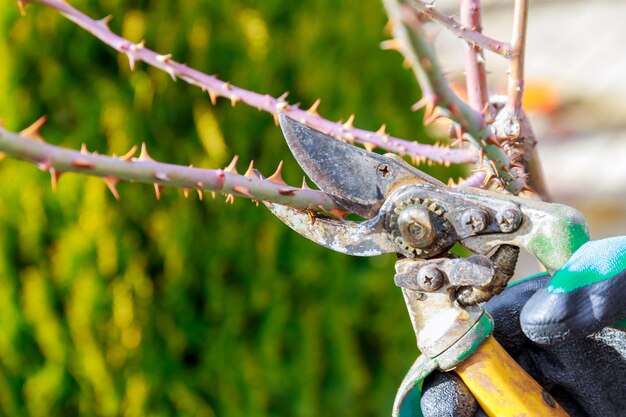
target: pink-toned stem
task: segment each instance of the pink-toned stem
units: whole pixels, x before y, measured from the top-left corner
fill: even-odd
[[[509,157],[502,148],[501,144],[495,139],[494,133],[486,121],[484,116],[480,110],[476,110],[458,97],[451,88],[438,61],[432,46],[426,39],[419,20],[418,12],[413,7],[407,6],[403,0],[382,0],[391,24],[394,41],[400,51],[412,65],[421,66],[429,85],[429,91],[433,92],[435,100],[431,105],[436,105],[441,110],[440,115],[448,118],[460,126],[461,138],[466,139],[481,150],[480,164],[487,173],[488,179],[494,178],[502,186],[512,192],[517,192],[522,189],[526,181],[522,171],[512,167]]]
[[[306,188],[293,187],[285,184],[280,176],[280,168],[271,178],[263,179],[250,172],[241,176],[231,169],[219,170],[194,168],[158,162],[151,159],[144,148],[138,158],[133,157],[134,149],[130,154],[123,157],[112,157],[94,154],[84,151],[75,151],[56,146],[15,133],[9,132],[0,126],[0,151],[14,158],[24,160],[37,165],[42,170],[49,171],[53,178],[53,184],[62,173],[71,172],[102,177],[117,199],[118,195],[114,185],[120,180],[139,182],[155,185],[158,197],[161,186],[178,187],[188,190],[213,191],[232,195],[231,199],[235,197],[243,197],[277,203],[304,210],[321,210],[331,212],[341,211],[340,207],[323,192]]]
[[[466,41],[472,45],[475,45],[483,49],[491,51],[506,58],[512,57],[512,50],[511,45],[505,42],[501,42],[484,35],[478,30],[474,30],[474,27],[461,22],[457,22],[454,18],[448,16],[437,9],[435,4],[420,0],[411,0],[411,4],[421,12],[425,16],[451,31],[456,36]]]
[[[476,44],[466,43],[464,50],[466,83],[469,105],[478,111],[482,111],[488,103],[489,96],[487,82],[485,63],[482,48]],[[480,0],[460,0],[460,17],[462,25],[477,33],[482,33],[481,10],[481,5]]]
[[[476,188],[482,188],[485,184],[486,173],[483,171],[478,171],[473,173],[467,178],[453,188],[465,188],[469,187]]]
[[[435,162],[462,163],[476,162],[476,154],[467,150],[442,148],[392,137],[383,130],[373,132],[353,127],[351,123],[342,124],[330,121],[319,116],[316,111],[317,101],[309,111],[288,103],[283,95],[278,98],[249,91],[174,61],[169,54],[159,54],[145,47],[143,43],[133,43],[113,33],[107,26],[108,19],[94,20],[61,0],[19,0],[17,4],[35,3],[47,6],[57,11],[105,43],[129,58],[131,69],[133,69],[136,63],[141,61],[166,72],[174,79],[179,78],[208,92],[213,103],[218,96],[229,99],[233,105],[240,102],[267,112],[275,116],[282,112],[297,120],[334,137],[348,141],[361,143],[369,148],[378,147],[400,155],[404,155],[420,158],[424,157]]]
[[[528,0],[516,0],[514,7],[514,16],[512,40],[511,42],[513,53],[510,61],[509,70],[508,97],[507,105],[513,108],[517,114],[522,107],[522,103],[524,84],[524,62],[528,12]]]

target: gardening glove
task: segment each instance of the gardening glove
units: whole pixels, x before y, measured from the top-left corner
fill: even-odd
[[[546,272],[514,283],[483,306],[493,316],[495,325],[494,336],[516,361],[551,394],[572,417],[616,417],[626,415],[626,332],[606,326],[612,324],[618,327],[626,316],[626,236],[585,243],[552,278]],[[468,417],[485,415],[458,376],[452,372],[431,374],[424,382],[421,403],[424,417],[449,416]]]

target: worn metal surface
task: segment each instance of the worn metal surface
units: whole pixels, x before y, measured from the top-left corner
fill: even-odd
[[[494,273],[487,257],[477,256],[466,259],[462,258],[454,259],[438,259],[427,261],[408,259],[402,259],[396,262],[396,276],[395,281],[401,288],[416,337],[419,350],[430,357],[435,357],[453,345],[474,326],[483,313],[483,309],[476,305],[470,306],[461,306],[456,300],[456,292],[461,285],[485,285]],[[429,278],[434,278],[428,284],[424,282],[425,275]],[[433,285],[437,279],[435,275],[439,275],[437,285]]]
[[[345,208],[369,219],[376,215],[380,207],[392,189],[402,183],[416,181],[443,186],[441,182],[406,163],[400,158],[384,156],[342,142],[311,128],[284,115],[279,115],[279,121],[288,146],[301,167],[315,184]]]
[[[523,248],[540,261],[549,272],[553,273],[563,265],[580,246],[589,240],[588,228],[585,219],[579,211],[569,206],[526,199],[505,195],[499,197],[515,204],[521,209],[522,219],[519,227],[514,233],[498,233],[487,236],[481,236],[469,237],[463,240],[462,245],[477,253],[486,253],[503,244],[507,244]],[[478,198],[482,195],[486,197],[494,194],[486,191],[472,189],[470,193]]]
[[[315,218],[313,223],[308,213],[299,211],[285,206],[271,203],[263,203],[269,208],[271,212],[288,226],[303,236],[323,246],[341,253],[356,256],[374,256],[398,251],[396,247],[389,238],[380,217],[362,222],[354,222],[331,218]]]
[[[542,262],[551,273],[558,268],[589,238],[585,221],[579,212],[567,206],[545,203],[478,189],[450,189],[396,157],[379,155],[336,140],[286,117],[280,117],[281,126],[294,155],[305,171],[320,188],[345,208],[370,219],[362,222],[354,222],[322,217],[312,219],[308,213],[273,204],[266,204],[276,216],[300,234],[328,248],[350,255],[369,256],[395,252],[403,256],[396,263],[395,284],[401,287],[420,351],[425,355],[417,361],[401,388],[405,396],[415,383],[436,367],[446,370],[454,368],[473,354],[491,331],[492,323],[479,304],[502,291],[512,276],[520,247],[524,248]],[[466,258],[459,258],[447,252],[457,242],[477,254]],[[489,388],[490,374],[477,372],[474,378]],[[514,377],[525,381],[516,368],[503,361]],[[501,380],[507,390],[512,389],[505,380]],[[495,249],[495,253],[490,257],[485,256]]]
[[[487,285],[479,286],[470,286],[462,289],[457,294],[457,300],[462,305],[469,305],[481,303],[487,301],[504,290],[514,273],[520,249],[518,247],[503,244],[497,248],[496,252],[489,258],[493,268],[492,278]]]

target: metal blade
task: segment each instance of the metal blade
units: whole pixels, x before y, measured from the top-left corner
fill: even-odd
[[[328,194],[339,204],[347,209],[367,218],[375,216],[386,197],[399,184],[410,182],[424,182],[443,187],[444,184],[408,164],[395,155],[389,156],[379,155],[340,141],[311,128],[284,115],[280,115],[279,119],[282,130],[291,151],[304,171],[319,188]]]
[[[373,219],[362,222],[355,222],[329,218],[317,218],[313,224],[307,212],[301,212],[286,206],[265,202],[265,204],[275,216],[299,234],[323,246],[341,253],[356,256],[372,256],[397,252],[397,248],[391,241],[388,234],[383,229],[380,219]]]

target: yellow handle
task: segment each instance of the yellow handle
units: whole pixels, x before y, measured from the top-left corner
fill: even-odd
[[[488,416],[493,417],[512,417],[516,416],[533,417],[567,417],[568,415],[554,399],[529,375],[523,370],[491,335],[474,353],[460,364],[455,370],[472,393]]]

